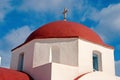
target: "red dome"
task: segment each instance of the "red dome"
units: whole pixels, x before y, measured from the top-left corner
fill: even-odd
[[[100,44],[104,44],[100,37],[92,30],[85,26],[84,25],[73,22],[63,21],[58,21],[50,23],[49,23],[39,28],[30,35],[25,42],[26,43],[34,39],[38,39],[49,38],[79,38],[90,41],[96,43]]]
[[[27,74],[13,70],[4,68],[0,68],[0,80],[30,80],[29,76]]]

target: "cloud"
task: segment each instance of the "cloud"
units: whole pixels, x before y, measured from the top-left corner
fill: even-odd
[[[47,11],[47,12],[51,10],[59,10],[62,6],[62,8],[65,7],[67,7],[71,5],[71,7],[73,2],[74,4],[73,0],[65,0],[67,1],[61,0],[31,0],[27,1],[29,0],[24,0],[22,5],[20,7],[21,10],[25,10],[26,11],[30,10],[39,11]],[[67,6],[65,6],[65,5],[66,5]]]
[[[64,8],[67,8],[68,9],[68,13],[67,16],[68,20],[70,20],[80,22],[80,21],[83,22],[85,21],[88,16],[89,18],[90,13],[94,11],[96,12],[96,9],[91,6],[88,2],[88,0],[31,0],[27,1],[29,0],[24,0],[22,4],[19,6],[18,10],[24,12],[30,13],[31,15],[31,11],[33,14],[33,12],[38,14],[37,17],[37,19],[39,15],[41,17],[39,18],[44,18],[44,21],[46,21],[50,20],[50,18],[48,19],[49,16],[53,17],[52,18],[52,20],[60,20],[62,16],[62,12]],[[50,15],[48,16],[45,15]]]
[[[9,46],[10,44],[12,47],[13,48],[19,45],[25,41],[25,40],[29,35],[32,31],[29,26],[24,26],[20,27],[21,28],[11,30],[5,37],[5,39]]]
[[[4,19],[7,13],[12,10],[12,6],[10,4],[10,0],[0,0],[0,22],[3,21],[4,21]]]
[[[10,53],[11,52],[7,51],[0,50],[0,52],[1,62],[0,67],[4,67],[8,68],[10,65],[10,57],[11,59]]]
[[[87,18],[88,18],[98,23],[97,24],[97,25],[92,27],[93,30],[99,34],[105,43],[109,44],[114,46],[115,50],[115,55],[114,55],[116,60],[120,59],[120,54],[119,56],[120,48],[120,4],[116,4],[112,5],[107,6],[109,7],[103,8],[103,9],[99,11],[100,10],[93,9]],[[120,61],[116,61],[115,63],[115,67],[116,75],[119,76],[120,76]]]
[[[115,62],[115,67],[116,75],[119,76],[120,76],[120,60]]]
[[[120,11],[120,4],[116,4],[114,5],[110,5],[106,8],[104,8],[100,11],[99,12],[97,11],[96,13],[92,13],[91,19],[99,23],[98,24],[97,26],[93,28],[102,38],[106,43],[112,43],[119,42],[120,44],[119,40],[120,40],[119,36],[120,38],[120,32],[119,34],[120,30],[120,13],[119,15]]]
[[[0,61],[2,61],[0,66],[5,67],[9,67],[10,65],[11,53],[11,49],[16,47],[22,43],[24,42],[24,41],[29,35],[32,31],[33,30],[29,28],[31,27],[29,26],[25,25],[27,26],[23,26],[16,29],[11,30],[1,41],[0,39],[0,45],[1,43],[0,50],[0,55],[2,58],[2,60]]]

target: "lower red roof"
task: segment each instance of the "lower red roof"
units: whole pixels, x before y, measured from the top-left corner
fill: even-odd
[[[78,79],[85,75],[91,72],[86,72],[88,73],[85,73],[76,77],[74,80],[80,80]]]
[[[30,80],[30,77],[26,74],[18,71],[5,68],[0,68],[0,80]]]

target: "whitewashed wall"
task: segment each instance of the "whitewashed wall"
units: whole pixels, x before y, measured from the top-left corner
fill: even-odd
[[[109,74],[115,75],[114,59],[114,50],[110,48],[96,44],[88,42],[89,41],[80,40],[79,38],[79,69],[81,73],[81,71],[84,72],[93,71],[93,60],[92,59],[93,51],[97,51],[101,53],[102,59],[102,70],[103,72],[107,72]]]
[[[58,38],[60,39],[54,38],[51,39],[36,39],[18,48],[13,51],[12,52],[11,68],[17,70],[18,60],[19,55],[22,53],[24,53],[24,71],[31,75],[35,80],[72,80],[76,75],[80,75],[84,73],[93,71],[93,64],[92,57],[93,51],[99,51],[102,55],[102,68],[103,72],[114,75],[115,74],[114,67],[114,58],[113,49],[96,44],[83,40],[82,40],[75,38]],[[53,58],[51,48],[53,48],[56,47],[58,48],[58,51],[54,51],[59,53],[60,57],[59,62],[55,56],[58,57],[58,55],[55,55]],[[63,76],[61,79],[60,76]],[[53,65],[50,63],[54,63]],[[52,60],[55,61],[53,62],[52,62]],[[55,64],[54,62],[58,62],[56,63]],[[70,76],[69,78],[67,77]],[[62,70],[64,71],[61,71]],[[58,73],[59,72],[61,73]],[[56,74],[57,73],[59,74]],[[48,75],[45,75],[46,74]],[[67,75],[64,75],[65,74]]]

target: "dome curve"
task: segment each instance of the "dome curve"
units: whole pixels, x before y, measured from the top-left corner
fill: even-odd
[[[26,74],[22,72],[19,72],[15,70],[4,68],[0,68],[0,80],[31,80],[29,76]]]
[[[75,80],[120,80],[118,79],[117,78],[117,77],[113,75],[105,73],[106,72],[93,72],[86,74],[81,77],[78,79]]]
[[[83,25],[78,23],[66,21],[55,21],[57,22],[52,22],[45,25],[44,25],[36,30],[32,33],[30,35],[26,40],[25,43],[26,43],[34,39],[38,39],[53,38],[79,38],[93,42],[99,44],[104,44],[104,43],[101,39],[94,31]]]

